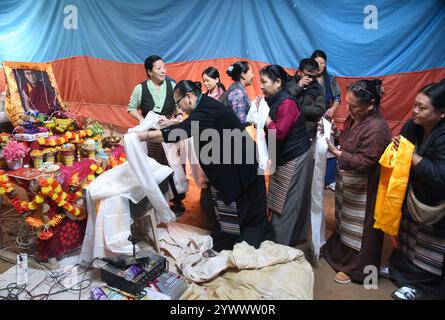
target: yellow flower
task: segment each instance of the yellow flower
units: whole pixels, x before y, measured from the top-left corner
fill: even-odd
[[[44,145],[45,143],[45,138],[44,137],[40,137],[39,139],[38,137],[38,141],[39,145]]]
[[[66,141],[64,137],[61,137],[60,140],[61,145],[62,144],[66,143]]]
[[[80,215],[80,209],[76,207],[75,209],[75,213],[73,213],[77,216]]]
[[[2,196],[5,192],[6,191],[4,187],[0,187],[0,193]]]
[[[56,201],[58,198],[58,194],[54,193],[51,197],[52,200]]]
[[[77,191],[76,194],[77,197],[80,198],[84,195],[83,194],[81,191]]]
[[[28,209],[31,210],[36,210],[37,208],[37,207],[33,202],[29,202],[28,205]]]
[[[49,142],[50,146],[55,146],[56,144],[56,143],[55,139],[50,139],[50,144]]]
[[[41,196],[40,195],[36,195],[34,199],[35,202],[39,204],[40,204],[44,202],[44,198]]]
[[[45,187],[41,188],[42,195],[43,193],[44,195],[49,193],[53,190],[51,186],[47,186],[49,187]]]
[[[88,136],[91,136],[93,134],[92,130],[88,129],[87,128],[86,132]]]
[[[60,207],[66,204],[66,201],[65,200],[61,200],[58,204],[59,208]]]
[[[54,190],[56,193],[60,193],[62,190],[61,185],[58,185]]]
[[[89,170],[95,171],[99,168],[98,167],[96,164],[92,164],[92,166],[91,164],[89,168],[91,169]]]
[[[88,175],[87,178],[88,181],[90,181],[94,180],[95,176],[93,175]]]
[[[63,192],[62,195],[62,200],[65,200],[67,197],[67,193]]]
[[[67,133],[65,134],[68,139],[71,139],[72,137],[72,132],[68,131],[69,132],[65,132]]]
[[[104,172],[102,171],[104,171],[102,167],[98,167],[100,168],[96,171],[96,175],[97,173],[98,175],[102,173]]]
[[[47,182],[50,186],[54,181],[55,180],[51,177],[50,176],[47,180]]]

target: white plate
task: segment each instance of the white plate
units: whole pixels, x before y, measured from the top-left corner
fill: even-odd
[[[57,171],[61,168],[60,167],[59,165],[55,165],[50,169],[46,169],[40,168],[43,172],[48,173],[52,173]]]

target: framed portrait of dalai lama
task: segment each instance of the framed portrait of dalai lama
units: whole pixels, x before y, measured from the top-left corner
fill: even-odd
[[[48,63],[33,63],[11,62],[3,62],[3,66],[6,80],[6,89],[5,110],[9,118],[14,126],[19,124],[21,116],[28,111],[34,111],[48,115],[62,108],[63,104],[59,93],[51,65]]]

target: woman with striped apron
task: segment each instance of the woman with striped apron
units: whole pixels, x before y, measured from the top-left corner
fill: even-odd
[[[312,172],[312,158],[310,154],[310,141],[306,128],[303,114],[291,94],[285,89],[290,77],[283,68],[277,65],[270,65],[263,68],[260,73],[261,79],[261,89],[270,108],[269,116],[265,123],[268,134],[276,133],[276,168],[270,179],[267,203],[271,221],[271,233],[270,238],[277,243],[291,246],[306,239],[310,216],[310,196]]]
[[[339,138],[339,149],[328,140],[328,150],[337,157],[337,162],[335,211],[336,215],[336,227],[333,233],[323,248],[323,253],[327,261],[337,273],[334,279],[337,283],[347,283],[353,281],[361,283],[366,275],[365,267],[369,265],[379,268],[383,242],[383,233],[373,228],[374,222],[374,209],[380,171],[378,161],[391,139],[391,134],[388,126],[379,113],[379,108],[381,96],[381,83],[380,79],[370,80],[361,80],[349,86],[346,99],[349,115],[344,124],[344,129]]]
[[[438,84],[430,84],[419,91],[412,110],[413,114],[413,119],[407,122],[401,130],[401,134],[415,145],[415,151],[412,158],[409,184],[402,210],[402,218],[395,250],[393,250],[390,260],[389,269],[383,267],[380,275],[385,275],[393,279],[400,288],[392,293],[393,298],[402,300],[427,299],[445,299],[445,80]],[[395,137],[393,141],[398,146],[399,137]]]

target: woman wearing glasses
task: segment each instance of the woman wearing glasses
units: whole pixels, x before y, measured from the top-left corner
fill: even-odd
[[[374,229],[374,209],[380,170],[378,162],[387,145],[391,140],[391,133],[387,124],[380,114],[379,110],[382,92],[381,79],[357,81],[348,88],[346,99],[349,115],[345,121],[344,128],[338,139],[339,146],[338,148],[328,140],[328,150],[337,157],[336,198],[336,226],[335,230],[324,246],[323,252],[327,261],[337,273],[333,281],[340,283],[347,283],[353,281],[362,283],[366,275],[364,271],[366,266],[371,265],[379,268],[383,241],[383,235],[382,231]]]
[[[160,125],[164,129],[138,133],[139,139],[156,142],[175,142],[193,136],[194,141],[197,145],[196,151],[200,165],[212,186],[219,192],[219,197],[227,204],[235,201],[237,206],[240,229],[240,234],[236,241],[244,241],[257,248],[265,238],[267,221],[266,216],[266,194],[264,176],[258,174],[258,164],[255,158],[255,143],[246,132],[244,127],[234,113],[222,103],[202,94],[200,89],[193,81],[183,80],[178,83],[174,91],[174,98],[177,106],[190,116],[182,122],[175,124],[172,120],[162,119]],[[234,243],[225,243],[224,247],[214,242],[214,247],[218,251],[222,249],[231,249]],[[254,154],[247,154],[251,149]],[[244,141],[238,145],[237,141]]]
[[[396,299],[411,300],[420,298],[433,299],[445,299],[445,119],[445,79],[440,83],[430,84],[421,89],[416,97],[412,111],[413,118],[406,123],[402,129],[400,134],[412,142],[415,146],[415,151],[412,158],[409,186],[402,209],[402,217],[398,237],[398,246],[393,250],[390,260],[389,268],[382,268],[381,275],[393,278],[400,288],[391,295]],[[393,140],[398,149],[400,139],[398,135]]]

